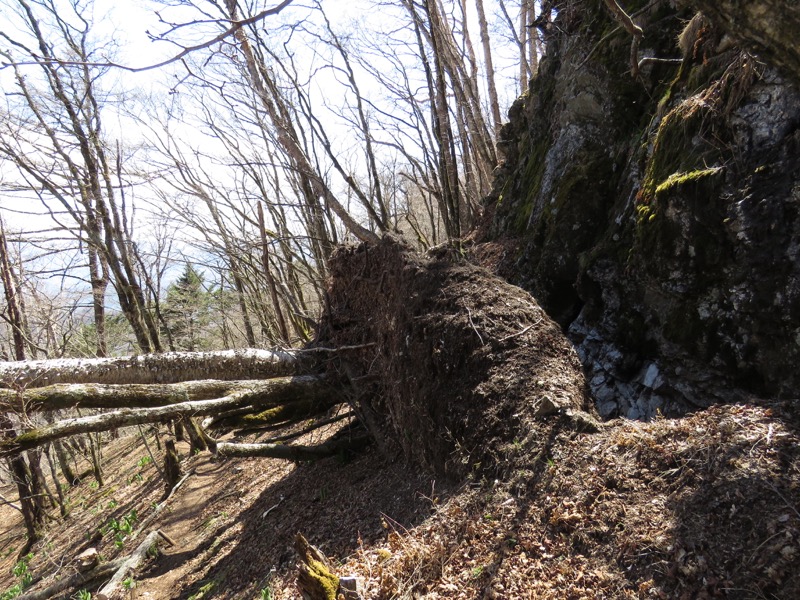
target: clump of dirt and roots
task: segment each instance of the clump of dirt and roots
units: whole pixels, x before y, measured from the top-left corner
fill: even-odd
[[[396,239],[387,236],[379,243],[340,248],[332,258],[329,303],[323,334],[331,346],[349,348],[333,366],[357,392],[352,401],[363,421],[388,453],[399,447],[411,462],[457,479],[471,473],[499,475],[509,470],[519,453],[534,454],[553,429],[566,425],[591,426],[590,406],[581,366],[573,349],[560,330],[529,294],[459,257],[457,248],[444,247],[424,257]]]

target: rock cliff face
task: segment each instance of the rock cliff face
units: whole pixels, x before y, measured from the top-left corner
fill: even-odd
[[[583,362],[601,415],[649,418],[660,412],[669,415],[718,402],[733,402],[749,395],[796,396],[800,380],[800,78],[795,40],[775,15],[785,4],[785,21],[798,18],[794,0],[708,3],[708,17],[669,1],[629,1],[622,4],[644,31],[638,58],[645,58],[638,81],[630,76],[630,38],[600,0],[565,0],[554,3],[559,15],[546,32],[548,49],[528,93],[513,106],[500,145],[506,157],[487,205],[494,215],[492,236],[518,240],[509,271],[567,331]],[[739,5],[763,18],[748,20]]]

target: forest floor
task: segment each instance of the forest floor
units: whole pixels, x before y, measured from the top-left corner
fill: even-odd
[[[681,419],[645,423],[615,420],[594,433],[559,432],[547,442],[548,451],[503,481],[479,480],[447,485],[398,462],[386,462],[374,449],[350,458],[299,464],[260,458],[216,461],[207,453],[184,457],[183,469],[192,474],[149,529],[159,528],[176,542],[136,573],[128,597],[154,600],[296,598],[296,558],[291,540],[300,531],[331,559],[338,576],[355,575],[363,598],[800,598],[800,445],[797,415],[790,406],[760,404],[715,407]],[[45,579],[34,584],[39,588],[74,571],[74,557],[87,547],[96,547],[105,560],[128,554],[138,544],[108,527],[112,518],[121,523],[135,511],[139,523],[163,494],[163,484],[138,435],[113,440],[105,452],[105,486],[97,487],[88,476],[69,492],[69,517],[51,522],[46,540],[35,547],[30,572]],[[18,512],[0,505],[0,593],[19,581],[11,572],[25,533]],[[300,442],[317,442],[335,432],[333,427]],[[16,497],[10,485],[0,492],[7,500]]]

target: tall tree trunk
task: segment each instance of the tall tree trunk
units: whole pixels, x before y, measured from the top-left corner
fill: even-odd
[[[528,70],[530,78],[534,76],[538,69],[538,44],[539,42],[537,29],[531,26],[536,19],[536,3],[531,0],[522,0],[529,3],[528,16],[526,24],[528,43]]]
[[[76,486],[80,481],[79,477],[75,474],[69,462],[68,451],[60,439],[53,442],[52,446],[62,474],[70,486]]]
[[[0,275],[2,279],[8,310],[8,315],[7,319],[12,332],[14,347],[15,360],[22,361],[26,360],[25,340],[22,315],[20,309],[17,293],[17,287],[14,283],[13,269],[9,257],[4,223],[0,217]]]
[[[49,445],[43,450],[46,457],[54,486],[55,487],[58,500],[58,504],[61,516],[66,518],[67,512],[63,491],[60,482],[59,483],[58,471],[56,463],[53,459],[51,451],[52,445]]]
[[[22,512],[27,534],[27,542],[19,555],[26,554],[30,547],[41,538],[44,529],[45,519],[45,513],[40,503],[36,501],[39,492],[32,486],[32,477],[24,454],[18,454],[8,459],[9,470],[17,487]],[[0,437],[1,443],[14,438],[14,430],[11,419],[3,412],[0,416]]]
[[[258,214],[259,226],[262,249],[262,267],[266,277],[274,312],[283,343],[288,345],[290,342],[290,336],[280,303],[275,282],[270,263],[268,244],[265,220],[262,203],[258,202]]]
[[[95,248],[90,246],[88,250],[89,258],[89,267],[92,292],[92,302],[95,328],[96,344],[96,350],[95,354],[98,358],[107,357],[107,348],[105,324],[105,296],[107,288],[109,282],[107,264],[101,257]]]
[[[527,58],[528,38],[528,30],[527,25],[529,21],[529,0],[521,0],[520,6],[519,25],[519,86],[520,94],[522,94],[527,90],[529,81],[531,76],[530,71],[530,66]]]
[[[483,51],[485,67],[485,74],[487,82],[490,108],[492,116],[494,129],[495,139],[496,140],[502,125],[502,121],[495,79],[495,72],[493,63],[490,39],[483,0],[475,0],[478,16],[481,42],[483,47]]]
[[[23,453],[9,459],[9,467],[17,487],[28,538],[23,554],[29,549],[31,545],[40,539],[45,517],[40,490]],[[26,361],[25,342],[23,332],[22,317],[17,299],[17,287],[14,283],[13,272],[9,258],[4,225],[0,219],[0,271],[7,301],[10,325],[13,333],[15,357],[16,361]],[[3,412],[0,418],[0,438],[4,441],[14,438],[14,428],[10,418]]]

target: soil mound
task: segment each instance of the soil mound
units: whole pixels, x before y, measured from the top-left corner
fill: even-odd
[[[554,427],[591,423],[590,406],[581,365],[568,340],[528,293],[461,259],[454,248],[440,248],[423,257],[396,238],[386,237],[380,243],[343,247],[332,256],[329,304],[322,336],[327,343],[350,349],[333,367],[354,386],[356,396],[351,402],[386,452],[402,451],[408,459],[447,476],[460,477],[474,471],[499,475],[519,457],[530,455]]]

